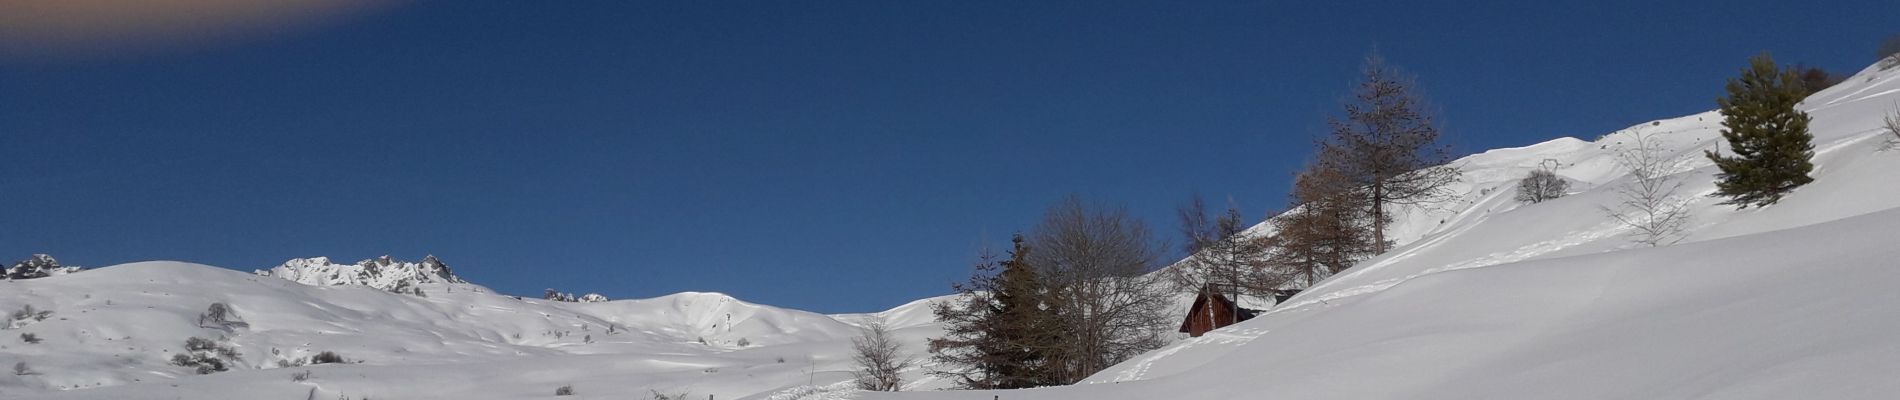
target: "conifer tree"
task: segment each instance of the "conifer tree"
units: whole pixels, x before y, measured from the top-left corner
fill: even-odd
[[[1735,205],[1739,208],[1771,205],[1792,190],[1813,180],[1808,175],[1813,167],[1811,161],[1813,154],[1812,136],[1807,127],[1811,117],[1793,108],[1806,96],[1806,91],[1795,72],[1780,70],[1769,55],[1765,53],[1750,59],[1750,68],[1745,68],[1739,78],[1729,80],[1726,85],[1727,97],[1718,99],[1719,110],[1724,117],[1722,134],[1735,156],[1723,156],[1714,151],[1705,151],[1705,155],[1719,167],[1716,196],[1728,197],[1722,204]]]
[[[1009,260],[997,262],[989,253],[982,256],[970,283],[952,285],[959,295],[955,301],[933,304],[933,312],[944,325],[945,337],[930,339],[929,348],[933,359],[947,368],[931,371],[935,375],[951,379],[960,387],[972,389],[1009,389],[1056,385],[1056,371],[1050,359],[1059,338],[1053,308],[1043,299],[1047,294],[1034,267],[1028,263],[1029,248],[1021,235],[1015,235]]]
[[[1363,80],[1346,103],[1344,119],[1329,118],[1331,137],[1319,142],[1318,162],[1327,170],[1336,172],[1350,183],[1365,188],[1360,194],[1366,197],[1367,212],[1371,215],[1371,231],[1374,253],[1383,253],[1391,243],[1384,237],[1385,226],[1391,220],[1389,206],[1422,204],[1440,200],[1449,195],[1448,186],[1460,180],[1460,170],[1446,164],[1450,161],[1449,148],[1437,143],[1439,132],[1412,80],[1396,68],[1386,65],[1378,53],[1367,56],[1362,72]]]
[[[1299,282],[1309,286],[1326,277],[1348,269],[1358,262],[1378,253],[1370,221],[1380,217],[1370,213],[1369,197],[1360,192],[1365,188],[1355,186],[1340,172],[1327,168],[1326,164],[1314,163],[1297,176],[1290,197],[1291,209],[1270,220],[1276,232],[1272,239],[1273,250],[1266,262],[1269,268],[1279,274],[1281,280]]]

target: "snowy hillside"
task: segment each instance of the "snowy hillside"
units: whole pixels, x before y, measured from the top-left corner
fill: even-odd
[[[416,286],[423,295],[395,293],[366,285],[305,285],[296,281],[189,263],[146,261],[39,279],[0,282],[0,309],[9,313],[27,306],[53,312],[42,320],[28,318],[1,332],[0,363],[9,368],[24,361],[26,374],[0,373],[0,398],[303,398],[315,387],[320,398],[530,398],[551,395],[557,386],[572,385],[580,394],[621,398],[644,397],[655,391],[735,398],[814,383],[848,380],[848,341],[859,333],[855,324],[877,315],[831,316],[752,304],[718,293],[683,293],[650,299],[575,303],[503,296],[444,274]],[[168,362],[191,336],[224,341],[239,353],[228,371],[202,376]],[[897,334],[916,353],[925,338],[939,334],[931,324],[918,325],[913,304],[891,312],[910,321]],[[214,302],[228,305],[234,325],[204,324],[200,318]],[[335,352],[349,363],[294,366],[325,350]],[[292,383],[291,374],[306,371],[313,377]],[[37,338],[37,344],[20,339],[25,333]]]
[[[892,326],[906,353],[924,357],[923,341],[942,334],[930,312],[931,297],[878,313],[825,315],[749,303],[718,293],[683,293],[647,299],[583,303],[503,296],[459,278],[433,256],[415,264],[382,258],[341,265],[324,258],[297,259],[255,274],[180,262],[135,263],[0,283],[0,367],[21,369],[0,375],[0,399],[347,398],[553,399],[556,388],[572,385],[576,398],[650,398],[655,392],[727,399],[866,398],[932,399],[1307,398],[1341,399],[1600,398],[1890,398],[1900,387],[1890,376],[1900,369],[1900,298],[1900,248],[1891,245],[1900,223],[1900,152],[1887,149],[1877,125],[1900,105],[1900,72],[1869,69],[1801,105],[1814,117],[1816,180],[1770,208],[1738,210],[1710,199],[1714,169],[1700,152],[1719,146],[1719,115],[1711,112],[1645,123],[1588,141],[1571,138],[1472,155],[1455,161],[1466,173],[1452,200],[1402,210],[1392,228],[1400,247],[1321,283],[1255,319],[1164,347],[1097,374],[1081,385],[997,393],[927,391],[946,384],[910,370],[905,393],[860,393],[847,389],[850,339],[871,321]],[[1652,249],[1632,242],[1633,231],[1604,212],[1629,174],[1614,162],[1615,150],[1639,134],[1655,138],[1685,162],[1672,171],[1691,219],[1681,242]],[[1548,162],[1572,185],[1570,196],[1529,206],[1511,199],[1516,180]],[[206,338],[237,351],[226,371],[203,376],[169,362],[192,336]],[[303,365],[325,350],[343,357],[344,363]],[[204,318],[215,303],[228,309],[227,323]]]
[[[1641,124],[1589,142],[1564,138],[1521,148],[1495,150],[1457,160],[1466,173],[1455,200],[1405,210],[1394,228],[1402,246],[1321,283],[1258,318],[1160,349],[1090,377],[1089,384],[1008,393],[1014,399],[1183,398],[1632,398],[1890,398],[1900,387],[1890,376],[1900,369],[1900,296],[1889,287],[1900,277],[1900,250],[1891,245],[1900,222],[1900,152],[1888,149],[1880,119],[1900,107],[1900,69],[1881,71],[1871,67],[1839,85],[1809,97],[1800,107],[1814,117],[1816,180],[1770,208],[1738,210],[1712,199],[1714,167],[1699,154],[1720,144],[1720,115],[1710,112]],[[1653,135],[1686,162],[1672,176],[1685,184],[1680,192],[1691,217],[1684,241],[1651,249],[1631,242],[1633,231],[1608,216],[1602,207],[1617,203],[1612,188],[1630,179],[1613,161],[1615,148],[1637,134]],[[1547,160],[1556,160],[1559,175],[1574,182],[1570,196],[1534,205],[1518,204],[1511,195],[1515,181]],[[971,398],[973,394],[905,393],[864,398]]]

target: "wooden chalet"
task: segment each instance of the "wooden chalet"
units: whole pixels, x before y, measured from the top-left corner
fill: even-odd
[[[1255,314],[1255,310],[1246,309],[1239,306],[1236,302],[1222,294],[1211,283],[1201,289],[1182,324],[1179,331],[1184,333],[1188,333],[1193,337],[1198,337],[1209,331],[1252,318]]]

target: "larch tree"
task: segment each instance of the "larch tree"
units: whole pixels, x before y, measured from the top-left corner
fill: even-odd
[[[1270,243],[1274,248],[1265,263],[1282,282],[1298,282],[1305,286],[1310,286],[1320,280],[1345,270],[1377,253],[1371,227],[1374,216],[1368,206],[1369,197],[1360,192],[1366,188],[1353,185],[1342,173],[1327,168],[1325,164],[1313,163],[1297,176],[1291,193],[1289,210],[1271,219],[1275,231]]]
[[[1715,151],[1705,151],[1705,155],[1719,167],[1716,196],[1729,198],[1721,203],[1741,207],[1772,205],[1796,188],[1812,181],[1811,176],[1813,151],[1812,134],[1808,132],[1809,115],[1794,108],[1808,94],[1794,71],[1785,71],[1777,67],[1770,56],[1765,53],[1752,58],[1740,77],[1728,81],[1726,85],[1727,97],[1717,99],[1720,113],[1724,116],[1722,133],[1733,156],[1725,156]]]
[[[1250,226],[1241,215],[1239,208],[1230,201],[1225,213],[1213,217],[1206,209],[1204,201],[1197,194],[1185,205],[1176,209],[1185,241],[1182,247],[1187,256],[1169,269],[1168,276],[1173,278],[1177,291],[1195,292],[1205,286],[1212,285],[1234,299],[1241,295],[1265,295],[1268,291],[1278,287],[1279,280],[1267,272],[1265,261],[1271,247],[1267,238],[1254,237],[1243,234]]]
[[[1327,169],[1341,174],[1349,183],[1362,187],[1369,212],[1375,253],[1385,252],[1390,244],[1384,233],[1393,206],[1422,204],[1441,200],[1450,196],[1449,186],[1460,179],[1460,170],[1447,164],[1451,160],[1449,147],[1438,143],[1439,131],[1421,96],[1415,92],[1413,79],[1388,64],[1375,52],[1367,58],[1362,69],[1362,79],[1350,99],[1344,103],[1344,118],[1329,118],[1330,135],[1319,142],[1318,162]]]

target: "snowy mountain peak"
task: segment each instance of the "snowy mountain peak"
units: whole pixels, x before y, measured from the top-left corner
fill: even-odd
[[[29,258],[16,263],[11,268],[0,268],[0,278],[9,279],[30,279],[65,274],[78,271],[81,267],[67,266],[62,266],[52,257],[46,254],[34,254]]]
[[[292,259],[275,268],[254,271],[257,275],[277,277],[309,285],[324,286],[351,285],[366,286],[388,291],[396,291],[428,283],[468,283],[453,274],[450,268],[432,255],[426,256],[419,262],[399,261],[386,255],[377,258],[363,260],[353,264],[336,264],[326,257],[319,257]]]

